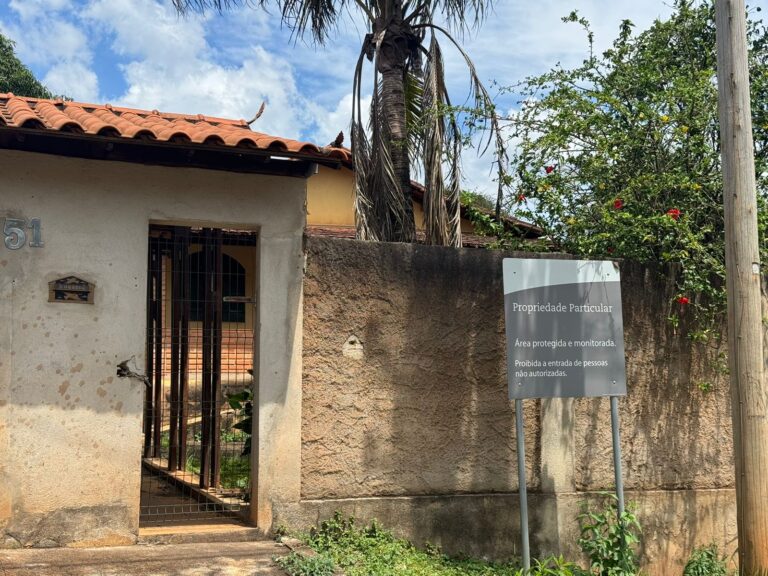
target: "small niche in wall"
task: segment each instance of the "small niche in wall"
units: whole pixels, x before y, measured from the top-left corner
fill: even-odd
[[[342,348],[342,353],[344,357],[360,360],[364,358],[364,348],[362,343],[358,337],[353,334],[346,340]]]
[[[94,295],[95,285],[75,276],[68,276],[48,283],[49,289],[49,302],[60,303],[69,303],[94,304]]]

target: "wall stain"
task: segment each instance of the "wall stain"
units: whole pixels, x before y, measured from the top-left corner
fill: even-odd
[[[75,373],[81,372],[83,368],[83,364],[82,363],[78,363],[78,364],[70,369],[70,373],[74,374]]]
[[[70,381],[68,380],[64,380],[59,387],[59,394],[63,396],[66,392],[70,385]]]
[[[107,392],[104,388],[99,387],[98,389],[97,387],[97,394],[102,398],[106,396]]]

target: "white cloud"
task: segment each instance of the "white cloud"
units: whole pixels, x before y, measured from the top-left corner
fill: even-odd
[[[91,69],[92,59],[92,52],[87,34],[74,22],[68,20],[66,16],[75,11],[71,0],[12,0],[8,6],[17,16],[17,21],[12,23],[0,23],[0,29],[16,42],[16,52],[25,64],[44,68],[43,82],[55,93],[67,95],[79,100],[89,100],[99,96],[98,78]]]
[[[62,94],[81,102],[93,102],[99,99],[98,79],[94,71],[82,62],[69,60],[56,63],[50,67],[42,81],[44,85],[48,87],[56,94]]]
[[[18,14],[22,20],[38,20],[45,15],[71,9],[72,5],[72,0],[10,0],[9,7]]]
[[[317,124],[310,137],[319,144],[326,144],[333,141],[341,130],[344,134],[344,146],[350,147],[350,125],[352,109],[352,94],[348,93],[341,98],[334,110],[328,111],[316,104],[310,104],[310,109]],[[371,96],[363,96],[361,103],[361,117],[367,120],[370,114]]]

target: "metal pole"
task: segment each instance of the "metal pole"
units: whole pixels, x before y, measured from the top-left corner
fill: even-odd
[[[530,570],[530,559],[527,500],[525,450],[524,430],[523,421],[523,404],[521,399],[515,399],[515,413],[517,445],[518,472],[519,486],[520,510],[520,520],[523,566],[525,570]]]
[[[625,507],[624,502],[624,490],[622,476],[621,453],[618,405],[618,396],[611,396],[610,399],[613,448],[613,453],[616,489],[618,504],[618,514],[620,519],[623,516]]]

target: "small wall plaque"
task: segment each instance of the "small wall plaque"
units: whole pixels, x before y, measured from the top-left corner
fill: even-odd
[[[95,285],[79,278],[74,276],[70,276],[49,282],[49,302],[66,303],[70,303],[93,304],[94,291]]]

